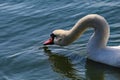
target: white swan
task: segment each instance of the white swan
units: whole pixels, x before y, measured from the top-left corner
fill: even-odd
[[[44,42],[44,45],[55,44],[63,46],[65,46],[71,43],[75,40],[80,37],[80,36],[85,30],[86,29],[90,27],[90,28],[94,28],[94,33],[90,39],[88,43],[87,48],[88,58],[94,61],[102,63],[116,67],[120,67],[120,46],[116,46],[110,47],[111,46],[106,46],[109,36],[109,26],[105,19],[101,16],[96,14],[91,14],[89,15],[88,15],[82,18],[74,25],[72,29],[68,30],[56,30],[52,32],[51,37],[50,39]]]

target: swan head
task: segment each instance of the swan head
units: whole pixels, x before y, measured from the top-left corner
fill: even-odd
[[[69,31],[65,30],[58,29],[60,30],[55,30],[50,34],[50,38],[48,40],[44,42],[44,45],[50,45],[54,44],[62,46],[65,46],[69,44],[68,37],[68,35]]]

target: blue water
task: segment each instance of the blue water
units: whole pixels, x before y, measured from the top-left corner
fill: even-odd
[[[48,46],[44,46],[43,43],[47,38],[48,40],[49,35],[53,30],[58,29],[69,29],[82,17],[88,14],[95,13],[104,16],[105,18],[108,22],[110,26],[111,31],[109,40],[108,45],[119,45],[120,43],[120,22],[119,24],[120,18],[120,1],[118,0],[95,0],[97,1],[89,0],[0,0],[0,80],[120,80],[120,69],[118,69],[105,65],[88,60],[86,54],[86,45],[89,39],[93,32],[93,30],[92,29],[88,30],[82,35],[80,39],[76,40],[75,42],[68,46],[62,47],[55,45]]]

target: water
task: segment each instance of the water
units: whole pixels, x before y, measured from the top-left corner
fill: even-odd
[[[86,31],[82,37],[70,45],[65,47],[56,46],[56,45],[49,46],[45,46],[42,44],[49,36],[49,35],[53,30],[61,28],[64,29],[69,29],[82,17],[88,14],[94,13],[99,14],[105,17],[107,20],[110,26],[111,30],[110,38],[108,44],[109,45],[119,45],[120,43],[120,22],[119,24],[120,19],[119,14],[120,16],[120,1],[118,0],[104,0],[106,1],[100,0],[93,1],[91,0],[37,0],[0,0],[0,80],[120,80],[120,69],[118,69],[105,65],[91,61],[86,58],[86,45],[88,41],[88,40],[92,33],[92,29]]]

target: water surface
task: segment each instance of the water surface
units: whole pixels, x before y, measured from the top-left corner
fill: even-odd
[[[105,17],[105,18],[108,22],[110,26],[111,34],[110,32],[110,37],[108,43],[108,45],[113,45],[115,46],[120,44],[120,22],[119,24],[120,18],[119,19],[120,9],[120,1],[118,0],[114,0],[112,1],[108,0],[102,1],[104,0],[98,0],[94,1],[90,0],[85,0],[83,1],[77,0],[26,0],[0,0],[0,80],[120,80],[120,69],[115,68],[105,65],[88,60],[86,54],[86,47],[88,40],[94,31],[92,29],[88,30],[82,35],[80,39],[76,40],[75,42],[68,46],[62,47],[54,45],[49,46],[45,46],[42,44],[49,36],[49,35],[53,30],[58,29],[70,29],[79,19],[88,14],[92,14],[92,13],[101,15]]]

